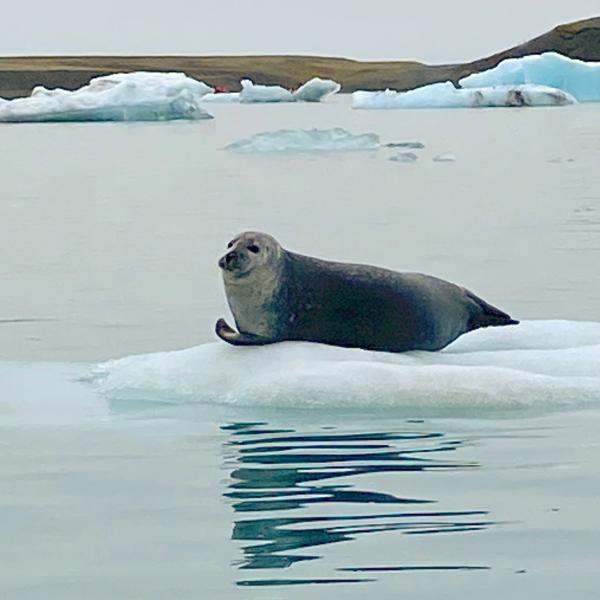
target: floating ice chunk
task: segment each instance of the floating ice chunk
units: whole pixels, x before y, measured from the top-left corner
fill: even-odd
[[[308,81],[295,91],[291,92],[280,86],[274,85],[258,85],[247,79],[241,81],[242,91],[233,93],[217,93],[209,94],[203,97],[203,102],[214,103],[273,103],[303,101],[308,102],[318,102],[330,95],[337,93],[341,86],[334,81],[314,78]]]
[[[418,149],[424,149],[425,145],[420,142],[391,142],[386,144],[385,143],[385,147],[392,148],[397,148]]]
[[[379,137],[376,133],[353,134],[340,128],[321,130],[317,129],[305,130],[281,130],[256,134],[247,139],[243,139],[228,145],[225,149],[241,153],[313,152],[356,151],[377,150],[380,146]]]
[[[404,152],[393,156],[388,159],[391,161],[406,163],[411,163],[417,161],[418,157],[415,153],[411,152]]]
[[[50,90],[43,87],[36,87],[30,96],[0,103],[0,122],[84,121],[153,121],[186,119],[193,120],[213,118],[199,106],[200,98],[213,90],[202,82],[190,78],[181,73],[134,72],[126,74],[118,74],[92,79],[88,85],[74,91],[60,89]]]
[[[325,80],[315,77],[305,83],[295,91],[292,94],[294,100],[310,102],[318,102],[327,96],[335,94],[341,89],[340,84],[332,80]]]
[[[456,157],[454,155],[450,154],[439,154],[441,155],[436,155],[433,159],[433,161],[438,162],[452,162],[456,161]]]
[[[185,403],[189,402],[300,407],[345,405],[361,407],[368,411],[373,406],[472,409],[498,409],[563,407],[600,403],[600,323],[552,321],[525,322],[515,328],[479,330],[462,337],[445,351],[433,353],[423,352],[388,354],[299,342],[290,342],[261,347],[237,348],[218,342],[180,351],[128,357],[99,365],[93,372],[93,383],[104,396],[111,400]]]
[[[293,100],[291,92],[280,86],[274,85],[273,86],[259,85],[254,84],[251,80],[246,79],[241,81],[242,90],[240,94],[240,103],[265,103],[288,102]]]
[[[475,88],[483,86],[535,84],[548,86],[562,90],[570,94],[579,102],[591,102],[600,101],[600,62],[587,62],[570,58],[554,52],[548,52],[538,55],[531,55],[520,58],[505,59],[495,67],[486,71],[470,75],[460,80],[460,85],[465,88]]]
[[[240,103],[240,92],[230,92],[228,93],[214,93],[208,94],[202,97],[201,101],[204,103]]]
[[[538,85],[519,85],[475,88],[471,89],[458,89],[450,82],[445,82],[428,85],[405,92],[399,92],[391,90],[376,92],[357,91],[352,94],[352,107],[358,109],[430,108],[465,108],[488,107],[543,106],[561,106],[576,103],[575,99],[568,93],[562,90]]]

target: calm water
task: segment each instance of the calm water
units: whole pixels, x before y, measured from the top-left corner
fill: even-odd
[[[203,123],[5,126],[1,128],[0,251],[0,496],[0,596],[11,599],[149,598],[311,598],[415,595],[419,598],[597,598],[600,585],[597,512],[600,498],[600,404],[597,324],[600,319],[600,108],[358,112],[342,96],[322,105],[210,106],[216,120]],[[568,322],[522,333],[443,356],[429,388],[418,375],[430,359],[407,357],[370,371],[355,356],[315,349],[272,348],[269,354],[232,354],[221,346],[203,346],[195,355],[158,355],[108,367],[112,388],[95,386],[88,375],[98,361],[139,353],[174,350],[213,342],[213,322],[227,313],[216,260],[231,235],[249,227],[271,232],[288,248],[325,257],[427,272],[462,283],[523,320],[561,319]],[[266,129],[340,126],[356,133],[374,131],[386,142],[419,141],[426,145],[413,165],[390,162],[395,150],[346,154],[259,157],[233,155],[221,149],[228,143]],[[407,369],[402,402],[394,403],[393,381],[385,379],[390,368]],[[444,152],[457,156],[454,163],[436,163],[431,158]],[[364,379],[340,368],[346,359]],[[253,396],[243,397],[244,382],[252,380]],[[278,401],[294,387],[293,402]],[[269,370],[278,370],[282,379],[266,378]],[[482,364],[506,370],[481,371]],[[371,389],[361,387],[373,372]],[[514,370],[522,364],[530,379]]]

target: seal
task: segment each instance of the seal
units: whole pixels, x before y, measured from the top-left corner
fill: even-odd
[[[219,261],[227,297],[238,331],[229,326],[224,319],[218,319],[215,330],[220,338],[233,345],[241,346],[270,344],[283,341],[306,341],[378,351],[397,352],[416,350],[434,351],[442,349],[465,333],[482,327],[516,325],[517,321],[464,288],[441,279],[418,273],[401,273],[373,266],[326,261],[286,251],[271,235],[257,232],[244,232],[229,242],[226,253]]]

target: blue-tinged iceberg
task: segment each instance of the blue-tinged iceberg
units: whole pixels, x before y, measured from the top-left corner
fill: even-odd
[[[555,52],[549,52],[538,55],[531,55],[520,58],[506,59],[493,68],[479,73],[475,73],[460,80],[460,85],[465,88],[475,88],[483,86],[535,84],[548,86],[562,90],[570,94],[580,102],[593,102],[600,101],[600,62],[587,62],[569,58]]]
[[[465,89],[458,89],[449,81],[425,86],[405,92],[400,92],[389,90],[375,92],[359,91],[352,93],[352,107],[356,109],[437,108],[510,107],[529,106],[560,106],[577,103],[576,99],[568,93],[559,89],[538,85],[514,85]]]
[[[60,89],[49,90],[42,87],[35,88],[30,97],[0,102],[0,122],[71,122],[94,121],[143,121],[196,120],[213,118],[199,104],[201,98],[214,90],[205,84],[180,73],[136,72],[124,74],[116,74],[92,79],[89,84],[75,91]]]
[[[375,133],[353,134],[341,128],[322,130],[317,129],[305,130],[281,130],[256,134],[249,138],[240,140],[228,145],[225,149],[246,154],[322,152],[356,151],[377,150],[380,146],[379,136]]]

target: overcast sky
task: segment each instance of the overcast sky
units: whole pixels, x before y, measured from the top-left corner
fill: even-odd
[[[435,0],[213,0],[100,0],[30,0],[26,2],[9,2],[5,0],[0,19],[0,55],[53,54],[316,54],[367,59],[416,59],[428,62],[447,62],[473,59],[516,44],[542,33],[561,23],[600,14],[600,0]]]

